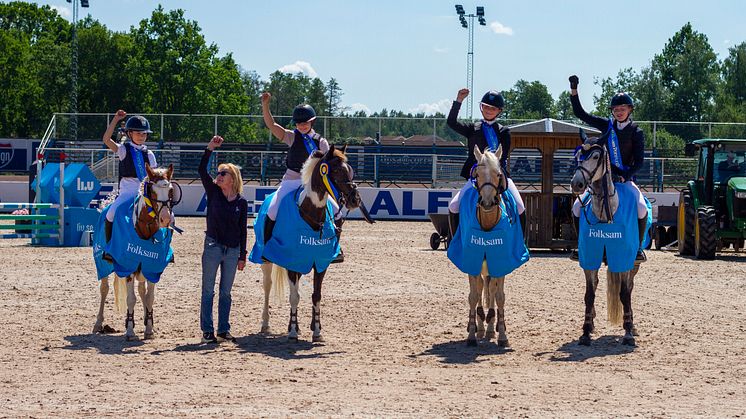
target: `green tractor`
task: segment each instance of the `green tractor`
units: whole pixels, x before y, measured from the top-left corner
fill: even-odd
[[[678,250],[681,255],[693,255],[698,259],[714,259],[716,252],[731,246],[737,251],[743,248],[746,235],[746,140],[732,139],[700,139],[687,146],[687,154],[693,156],[698,150],[699,155],[696,179],[689,181],[686,188],[680,193],[677,224],[678,234]]]

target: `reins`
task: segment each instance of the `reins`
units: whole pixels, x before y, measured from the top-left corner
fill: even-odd
[[[587,188],[589,198],[585,201],[580,198],[580,204],[587,223],[593,225],[600,223],[600,219],[597,223],[591,223],[588,218],[586,208],[592,200],[591,198],[595,196],[600,198],[602,202],[602,208],[606,215],[607,219],[607,223],[613,223],[613,215],[610,208],[610,198],[616,195],[616,188],[613,193],[609,194],[608,186],[610,173],[610,163],[608,153],[602,145],[594,144],[589,147],[586,153],[590,154],[593,148],[598,148],[601,152],[603,157],[603,163],[596,166],[592,172],[580,165],[581,160],[577,158],[576,172],[580,171]],[[603,192],[599,193],[593,189],[592,183],[593,178],[601,167],[605,168],[601,179]]]

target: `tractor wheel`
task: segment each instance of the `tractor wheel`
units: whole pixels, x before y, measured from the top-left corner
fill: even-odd
[[[694,255],[694,226],[696,222],[697,215],[693,205],[691,193],[688,189],[681,192],[678,209],[677,231],[678,233],[678,250],[680,255]]]
[[[432,250],[436,250],[439,248],[441,240],[440,237],[441,236],[437,233],[432,233],[430,237],[430,245]]]
[[[695,257],[698,259],[705,259],[710,260],[715,258],[717,243],[717,223],[715,209],[710,206],[703,206],[698,209],[697,220],[695,226]]]

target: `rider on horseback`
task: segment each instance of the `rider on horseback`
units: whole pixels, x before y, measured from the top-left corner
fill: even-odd
[[[300,172],[303,164],[314,150],[319,150],[325,154],[329,149],[328,141],[313,130],[313,124],[316,118],[315,110],[309,104],[301,104],[294,108],[292,118],[296,126],[296,130],[288,130],[276,123],[270,111],[269,105],[272,95],[268,92],[263,92],[261,98],[264,122],[276,138],[289,146],[286,162],[287,169],[269,207],[264,230],[264,243],[268,242],[272,235],[280,203],[284,197],[290,192],[297,190],[302,184]],[[335,221],[338,238],[341,234],[341,228],[343,221],[341,212],[336,202],[331,198],[330,201],[334,207]],[[335,262],[342,262],[345,258],[341,251]]]
[[[629,118],[634,109],[634,102],[629,94],[620,92],[612,97],[609,106],[613,119],[589,115],[581,106],[577,89],[579,81],[577,75],[569,76],[571,91],[571,103],[575,116],[589,125],[603,132],[608,132],[607,139],[607,146],[611,163],[611,168],[614,181],[622,184],[630,189],[637,202],[639,240],[641,244],[636,260],[645,261],[646,257],[642,249],[642,244],[646,228],[648,210],[644,197],[635,183],[635,175],[643,165],[644,159],[644,132]],[[573,215],[577,231],[579,221],[581,203],[577,199],[573,206]],[[573,252],[571,258],[576,260],[577,252]]]
[[[449,127],[466,138],[468,151],[467,158],[461,170],[461,176],[468,181],[449,203],[449,218],[452,237],[455,233],[459,222],[459,207],[461,198],[467,189],[475,187],[470,180],[473,166],[477,163],[473,153],[476,146],[482,152],[487,148],[495,152],[500,144],[502,147],[502,156],[500,160],[500,165],[508,181],[508,189],[514,198],[522,227],[525,228],[525,206],[515,185],[509,175],[508,164],[510,149],[510,133],[508,128],[497,123],[497,118],[503,110],[505,102],[501,93],[490,91],[484,94],[480,103],[483,119],[475,123],[461,123],[456,120],[463,100],[469,95],[469,89],[460,89],[449,113],[447,123]]]
[[[148,120],[142,116],[137,115],[129,118],[126,122],[124,129],[125,136],[122,137],[122,142],[118,143],[112,140],[112,135],[118,123],[126,117],[126,111],[118,110],[112,119],[103,136],[103,143],[118,156],[119,162],[119,180],[118,195],[110,207],[106,215],[105,231],[107,243],[111,239],[114,216],[118,207],[127,200],[137,196],[142,181],[147,175],[145,166],[147,162],[152,169],[157,167],[156,158],[152,151],[148,150],[145,144],[148,134],[152,133]]]

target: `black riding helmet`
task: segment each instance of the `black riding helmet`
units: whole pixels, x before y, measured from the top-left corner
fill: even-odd
[[[623,105],[628,105],[634,108],[634,103],[632,97],[628,94],[624,92],[619,92],[613,96],[610,102],[609,109],[611,109],[616,106]]]
[[[294,123],[300,123],[313,121],[316,117],[316,113],[312,106],[306,104],[302,104],[295,107],[292,115],[292,119]]]
[[[491,90],[484,94],[482,98],[480,103],[502,109],[505,104],[504,98],[502,94],[493,90]]]
[[[149,121],[145,117],[138,115],[129,118],[126,123],[124,129],[126,131],[135,131],[148,133],[149,134],[154,132],[151,131]]]

